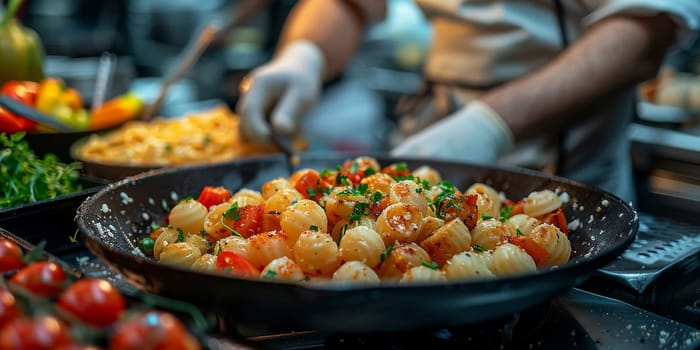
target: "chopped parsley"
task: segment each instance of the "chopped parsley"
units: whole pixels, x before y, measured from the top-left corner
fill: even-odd
[[[240,220],[241,217],[239,211],[239,207],[237,202],[234,202],[234,203],[230,205],[228,209],[223,213],[222,217],[236,221]]]
[[[278,274],[275,271],[271,270],[267,270],[263,275],[262,277],[268,279],[274,279],[276,278]]]
[[[359,184],[358,186],[354,188],[350,188],[346,190],[342,191],[337,194],[339,196],[364,196],[368,191],[368,184]]]
[[[370,215],[369,214],[369,204],[367,203],[358,203],[353,207],[353,211],[352,214],[347,218],[350,220],[360,220],[362,216]]]
[[[326,178],[332,175],[333,171],[329,169],[323,169],[319,174],[320,177],[322,178]]]
[[[516,230],[515,231],[517,236],[523,236],[523,234],[519,228],[520,227],[516,227]]]
[[[206,232],[205,230],[200,230],[200,235],[202,238],[206,238],[207,233]]]
[[[502,207],[500,211],[500,220],[503,222],[507,221],[510,218],[512,210],[513,210],[513,206],[505,206],[507,207]]]
[[[340,230],[338,239],[337,244],[339,245],[341,241],[344,236],[347,229],[347,224],[344,224],[341,228]]]
[[[423,261],[422,260],[421,265],[431,269],[433,270],[437,270],[439,267],[438,263],[433,261],[431,262],[427,262]]]
[[[395,170],[399,171],[403,171],[408,170],[408,167],[406,163],[404,162],[399,162],[394,165]]]
[[[482,217],[481,215],[482,220],[487,220],[495,218],[491,215],[487,214],[482,214]]]
[[[177,242],[184,242],[184,233],[182,229],[178,228],[177,231],[178,233]]]
[[[380,260],[383,262],[389,255],[392,251],[393,249],[393,245],[389,245],[391,246],[386,247],[385,251],[380,255]]]
[[[312,187],[308,187],[306,190],[307,193],[310,198],[312,198],[316,197],[317,194],[315,189]]]
[[[318,232],[319,230],[318,226],[314,225],[310,225],[309,228],[309,230],[316,231]]]
[[[215,255],[218,256],[219,256],[222,251],[222,246],[220,245],[216,246],[218,247],[216,252]]]
[[[368,176],[373,175],[377,173],[376,169],[375,169],[372,167],[368,167],[368,168],[364,170],[364,176]]]
[[[479,245],[473,245],[472,248],[475,251],[480,252],[484,252],[485,250],[484,248]]]
[[[359,168],[359,164],[358,163],[354,161],[351,166],[349,170],[349,173],[353,174],[358,172]]]
[[[371,195],[370,200],[373,202],[378,202],[382,200],[384,196],[383,195],[380,191],[376,191]]]

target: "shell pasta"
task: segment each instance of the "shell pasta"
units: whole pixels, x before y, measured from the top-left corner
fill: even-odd
[[[153,257],[164,263],[215,273],[228,274],[243,278],[258,278],[292,282],[333,281],[339,283],[367,284],[386,283],[436,283],[453,280],[479,280],[530,273],[536,273],[537,269],[566,264],[572,253],[562,202],[556,192],[546,189],[512,200],[487,183],[478,182],[462,189],[443,179],[439,171],[424,165],[411,172],[403,162],[382,166],[372,157],[359,157],[347,161],[333,170],[301,169],[286,178],[273,178],[262,184],[261,188],[240,188],[230,190],[214,202],[202,192],[198,198],[183,199],[171,209],[163,226],[149,233],[154,240]],[[205,196],[207,203],[199,203]]]

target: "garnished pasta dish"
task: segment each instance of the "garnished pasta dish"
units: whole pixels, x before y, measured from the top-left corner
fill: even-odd
[[[299,169],[288,178],[270,179],[258,189],[243,188],[234,193],[223,187],[207,186],[195,197],[182,199],[171,209],[163,226],[154,228],[149,236],[140,241],[141,250],[161,262],[178,266],[235,275],[239,277],[284,280],[293,282],[327,280],[361,283],[407,283],[419,281],[482,279],[535,272],[537,268],[565,264],[571,256],[571,247],[560,195],[550,190],[535,191],[524,198],[512,200],[485,183],[475,183],[461,190],[442,178],[439,172],[427,165],[410,170],[404,162],[382,166],[372,157],[359,157],[348,161],[332,170]]]
[[[206,162],[217,162],[229,160],[245,155],[271,153],[276,150],[242,141],[237,133],[239,120],[225,105],[210,110],[177,118],[157,118],[150,122],[132,121],[117,129],[104,134],[93,134],[76,150],[78,159],[88,161],[112,164],[153,166],[190,164]]]

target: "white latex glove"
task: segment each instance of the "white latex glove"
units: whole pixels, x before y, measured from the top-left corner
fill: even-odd
[[[287,45],[278,56],[268,63],[255,69],[241,84],[242,95],[237,107],[237,112],[241,118],[240,130],[243,137],[251,141],[262,143],[269,142],[271,126],[279,133],[290,134],[296,131],[299,117],[315,103],[320,93],[321,83],[325,61],[322,51],[314,44],[308,41],[297,41]]]
[[[512,133],[500,116],[489,106],[480,101],[472,101],[466,106],[432,125],[424,130],[412,135],[390,151],[391,156],[427,157],[487,164],[495,162],[498,157],[513,147],[513,138]]]

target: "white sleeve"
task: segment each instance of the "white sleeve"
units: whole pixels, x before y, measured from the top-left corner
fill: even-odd
[[[648,16],[652,16],[661,13],[666,13],[675,21],[678,26],[678,33],[674,47],[685,46],[689,44],[698,34],[700,30],[700,0],[599,0],[587,2],[597,3],[595,10],[584,19],[584,24],[588,26],[605,18],[617,15]]]

